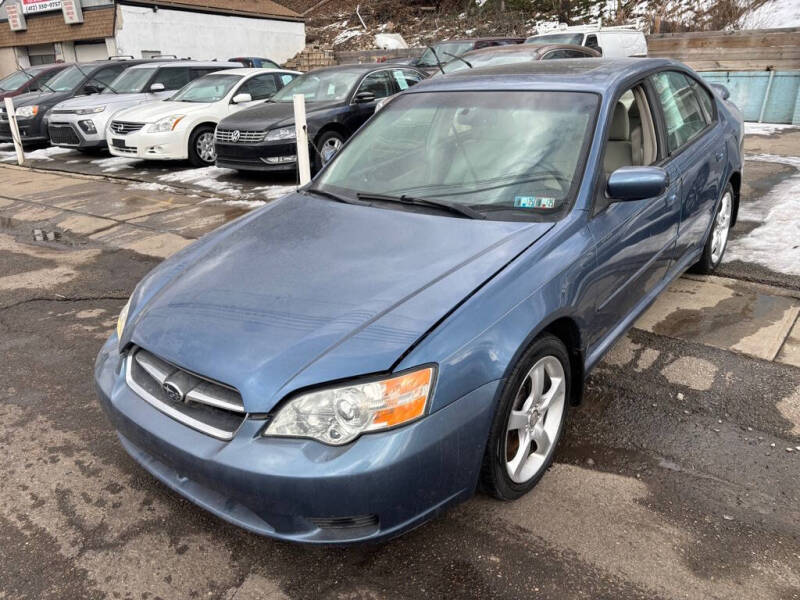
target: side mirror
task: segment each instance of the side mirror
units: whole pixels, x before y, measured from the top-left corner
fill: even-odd
[[[356,93],[355,100],[356,103],[367,103],[372,102],[376,100],[375,94],[367,91]]]
[[[715,83],[711,83],[710,86],[723,100],[728,100],[730,96],[730,93],[727,87],[721,84]]]
[[[631,166],[619,168],[610,174],[607,184],[607,194],[614,201],[633,201],[657,197],[664,193],[669,185],[669,174],[663,169],[658,167]]]
[[[164,91],[165,87],[163,83],[153,83],[150,87],[150,92],[155,92],[153,93]]]
[[[232,103],[235,104],[247,103],[252,101],[252,96],[248,93],[240,93],[235,95],[232,99]]]
[[[83,89],[84,93],[88,95],[97,94],[101,92],[102,92],[102,88],[99,86],[95,84],[86,84]]]

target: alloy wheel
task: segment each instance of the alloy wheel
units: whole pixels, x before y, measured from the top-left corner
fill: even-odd
[[[343,141],[340,139],[335,137],[331,137],[324,142],[320,151],[323,164],[327,164],[343,145]]]
[[[196,148],[198,156],[206,163],[214,163],[216,159],[216,153],[214,143],[214,132],[205,132],[198,136],[196,143]]]
[[[549,457],[554,448],[564,411],[566,396],[565,372],[561,363],[555,356],[545,356],[535,363],[523,380],[518,391],[507,422],[505,441],[504,456],[507,473],[511,480],[518,484],[523,484],[535,477],[548,462]]]
[[[719,209],[716,216],[712,231],[711,258],[712,264],[716,265],[720,260],[726,246],[730,227],[732,208],[732,198],[730,192],[726,191],[721,200]]]

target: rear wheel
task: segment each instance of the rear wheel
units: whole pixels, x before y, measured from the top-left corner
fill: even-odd
[[[199,127],[192,132],[189,141],[188,154],[191,164],[196,167],[202,167],[214,165],[216,161],[216,155],[214,135],[214,127],[205,125]]]
[[[733,189],[730,182],[726,187],[720,202],[700,259],[692,268],[692,271],[703,274],[708,274],[714,271],[720,264],[726,248],[732,219],[734,196]]]
[[[566,414],[571,381],[567,349],[559,339],[548,333],[536,339],[526,352],[508,379],[495,414],[483,462],[481,477],[483,488],[498,499],[511,500],[521,497],[536,485],[552,462],[554,452],[561,435]]]

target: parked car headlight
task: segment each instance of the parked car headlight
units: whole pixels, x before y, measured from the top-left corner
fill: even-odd
[[[106,106],[104,105],[95,107],[92,108],[76,109],[74,113],[80,115],[95,114],[100,113],[106,110]]]
[[[349,443],[363,433],[384,430],[413,421],[425,414],[432,388],[435,371],[433,367],[425,367],[409,372],[380,380],[309,392],[296,397],[283,406],[264,432],[264,436],[277,436],[311,438],[332,445],[341,445]]]
[[[184,117],[184,115],[170,115],[150,125],[147,132],[168,132],[173,130]]]
[[[118,319],[116,329],[117,335],[120,340],[126,324],[131,301],[130,298],[128,300],[121,310]]]
[[[15,111],[18,118],[31,118],[37,115],[39,111],[38,105],[31,106],[24,106]]]
[[[296,138],[296,133],[294,124],[293,126],[284,127],[276,129],[270,130],[267,134],[265,138],[266,141],[274,141],[294,139]]]

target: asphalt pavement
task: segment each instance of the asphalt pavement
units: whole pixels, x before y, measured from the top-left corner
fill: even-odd
[[[95,399],[92,378],[93,361],[135,283],[164,257],[292,185],[291,180],[235,180],[240,196],[212,189],[219,177],[162,181],[169,172],[119,179],[113,172],[88,173],[103,158],[55,156],[30,170],[0,166],[0,474],[0,599],[101,598],[161,599],[208,598],[230,600],[301,598],[346,599],[409,598],[800,598],[800,262],[793,264],[798,238],[783,239],[773,226],[791,206],[799,167],[800,129],[748,136],[742,220],[731,238],[732,257],[715,277],[687,276],[677,281],[618,344],[589,378],[585,403],[572,411],[555,463],[534,491],[514,503],[500,503],[481,494],[407,535],[384,544],[349,548],[313,548],[272,541],[240,530],[195,507],[152,478],[126,455]]]

